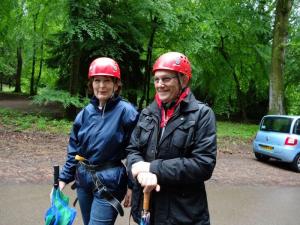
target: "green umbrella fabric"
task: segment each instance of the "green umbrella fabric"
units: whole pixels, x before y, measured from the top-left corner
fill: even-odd
[[[69,225],[73,224],[73,222],[76,216],[76,209],[74,208],[69,207],[69,197],[59,190],[59,188],[54,188],[52,193],[52,197],[51,206],[46,212],[45,217],[45,225]]]

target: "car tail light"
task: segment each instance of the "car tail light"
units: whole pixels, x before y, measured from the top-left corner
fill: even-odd
[[[293,146],[297,144],[298,142],[297,138],[289,137],[287,137],[285,141],[285,145],[288,145]]]

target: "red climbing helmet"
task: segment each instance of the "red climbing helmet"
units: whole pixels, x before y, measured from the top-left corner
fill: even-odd
[[[169,52],[160,56],[156,61],[153,67],[153,73],[158,70],[169,70],[178,72],[183,74],[187,76],[190,80],[192,76],[191,69],[191,65],[187,57],[181,53],[177,52]]]
[[[99,57],[101,58],[97,58],[90,64],[88,76],[89,79],[94,76],[111,76],[116,78],[121,79],[120,74],[120,69],[118,64],[117,63],[117,62],[110,58],[104,57]]]

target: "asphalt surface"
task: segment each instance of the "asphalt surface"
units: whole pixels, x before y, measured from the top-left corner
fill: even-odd
[[[253,186],[243,186],[221,185],[207,183],[207,187],[208,199],[211,217],[211,225],[218,225],[299,225],[300,199],[300,187]],[[0,225],[39,225],[44,224],[44,216],[46,209],[50,206],[49,199],[49,193],[52,185],[18,184],[0,184],[0,219]],[[125,209],[125,216],[117,219],[116,225],[125,225],[129,224],[129,210]],[[78,215],[73,225],[82,225],[80,211],[77,206]],[[66,188],[65,193],[69,195],[72,201],[75,199],[74,192]],[[130,224],[135,224],[131,219]]]
[[[300,199],[300,178],[298,173],[293,173],[284,165],[275,162],[261,163],[254,159],[251,148],[251,143],[242,143],[234,139],[221,140],[225,143],[219,143],[219,158],[212,178],[208,181],[207,188],[209,205],[212,225],[299,225]],[[1,128],[0,122],[0,178],[0,225],[44,225],[44,214],[50,205],[49,194],[52,184],[36,184],[47,180],[52,182],[52,167],[54,162],[61,165],[64,161],[67,138],[58,136],[46,135],[37,136],[33,133],[8,132],[6,128]],[[41,109],[47,112],[51,112],[59,107],[46,108],[32,107],[29,101],[11,101],[0,98],[0,107],[7,107],[17,109],[21,111],[34,110],[39,113]],[[129,210],[127,209],[124,217],[118,217],[116,225],[129,225]],[[82,225],[80,211],[77,206],[78,215],[73,225]],[[75,198],[75,193],[67,189],[66,193],[71,197],[72,202]],[[59,109],[56,116],[61,115]],[[131,220],[130,224],[136,224]]]

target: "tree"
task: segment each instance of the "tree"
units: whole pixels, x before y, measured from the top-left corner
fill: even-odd
[[[289,15],[292,8],[293,0],[277,0],[275,16],[274,28],[273,33],[272,56],[271,65],[271,70],[269,78],[270,81],[269,86],[269,114],[285,114],[284,101],[284,79],[283,74],[284,68],[285,54],[285,50],[287,41],[289,22]]]
[[[16,81],[15,84],[15,88],[14,92],[19,93],[21,93],[21,81],[22,69],[23,63],[22,52],[22,48],[20,43],[17,48],[17,64],[15,80]]]
[[[300,0],[294,1],[289,21],[290,26],[289,30],[288,43],[286,50],[285,64],[284,71],[284,93],[285,99],[284,103],[287,114],[292,115],[300,115],[300,82],[299,84],[300,76],[300,72],[299,74],[300,68],[300,10],[299,12],[300,4]]]
[[[170,36],[175,37],[171,41],[180,45],[176,49],[183,49],[190,56],[193,67],[193,76],[192,83],[194,92],[198,98],[210,104],[218,115],[246,120],[251,113],[248,109],[259,108],[258,104],[267,98],[267,88],[268,74],[266,68],[268,61],[269,40],[271,39],[270,31],[270,19],[259,12],[257,1],[229,0],[222,1],[210,0],[204,0],[202,1],[189,1],[189,7],[185,7],[179,27],[180,33]],[[253,98],[248,98],[249,92]]]
[[[37,20],[40,12],[40,8],[39,6],[37,10],[33,15],[33,44],[32,48],[33,52],[32,57],[32,69],[30,83],[30,95],[32,96],[36,94],[35,91],[35,69],[36,61],[37,55],[36,57],[37,47],[36,35],[37,29]]]
[[[178,51],[187,55],[192,63],[193,77],[191,81],[191,87],[197,98],[211,105],[217,116],[240,119],[257,119],[268,111],[269,99],[276,103],[282,102],[280,107],[287,107],[287,112],[299,112],[300,108],[293,99],[300,99],[298,80],[300,67],[299,58],[300,29],[299,12],[288,7],[290,3],[299,4],[299,0],[247,0],[203,0],[199,1],[189,0],[146,0],[142,1],[130,0],[70,0],[66,1],[62,0],[20,0],[14,1],[2,0],[0,12],[0,90],[2,83],[7,84],[11,80],[16,81],[15,90],[41,94],[40,88],[48,87],[53,91],[66,91],[76,98],[87,96],[87,76],[89,63],[97,57],[105,56],[113,58],[119,63],[122,73],[123,90],[122,95],[140,108],[144,108],[155,94],[151,80],[153,63],[158,56],[168,51]],[[287,28],[289,24],[289,37],[287,41]],[[281,39],[276,37],[284,34]],[[287,54],[284,58],[285,48]],[[272,52],[272,43],[274,37]]]
[[[69,7],[67,16],[69,21],[64,26],[64,31],[60,32],[56,35],[60,41],[50,45],[52,56],[47,60],[48,66],[58,67],[60,71],[60,77],[58,83],[58,87],[67,91],[73,96],[77,95],[86,96],[86,88],[88,69],[89,64],[97,57],[104,56],[113,58],[119,63],[122,73],[122,79],[127,87],[130,83],[135,88],[131,88],[128,96],[135,96],[135,94],[131,94],[132,90],[137,90],[141,76],[139,71],[141,67],[140,62],[141,38],[141,34],[138,32],[136,27],[142,27],[142,23],[136,13],[132,12],[134,7],[130,4],[134,5],[134,1],[78,1],[68,0]],[[123,91],[130,90],[125,87]],[[73,116],[76,114],[73,109]]]
[[[1,77],[4,76],[8,83],[14,82],[15,92],[21,92],[21,79],[23,63],[23,44],[24,36],[21,30],[23,23],[24,11],[22,10],[24,5],[24,1],[12,1],[4,0],[1,2],[0,17],[0,37],[1,35],[0,44],[1,53],[0,56],[0,63]]]

